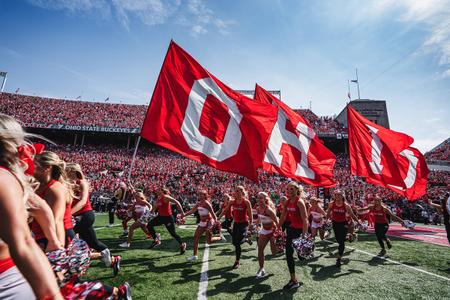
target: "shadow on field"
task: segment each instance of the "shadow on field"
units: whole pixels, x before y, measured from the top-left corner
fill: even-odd
[[[281,289],[273,291],[269,293],[265,293],[261,298],[262,299],[268,300],[273,299],[293,299],[294,296],[297,291],[299,288],[300,289],[303,284],[302,282],[299,282],[300,286],[298,289],[286,290]]]
[[[340,268],[339,268],[334,265],[325,266],[318,264],[312,264],[310,263],[306,265],[311,268],[311,275],[313,280],[316,281],[323,281],[330,278],[337,278],[353,274],[359,274],[364,273],[364,272],[360,270],[350,269],[344,271]],[[343,259],[342,261],[344,265],[348,264],[349,260],[347,259]]]
[[[255,276],[242,277],[238,274],[230,271],[230,267],[222,267],[224,268],[214,269],[208,271],[210,286],[207,292],[207,296],[213,296],[221,294],[230,294],[230,296],[236,293],[247,293],[242,299],[252,299],[255,295],[259,295],[262,293],[267,293],[271,292],[271,287],[269,284],[265,284],[264,281],[275,275],[270,274],[260,279],[255,279]],[[216,283],[218,280],[221,282]]]

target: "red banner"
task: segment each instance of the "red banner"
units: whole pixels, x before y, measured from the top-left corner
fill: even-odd
[[[141,132],[143,138],[193,159],[221,170],[240,174],[253,180],[257,180],[257,169],[261,167],[270,133],[276,121],[276,108],[271,105],[258,103],[236,92],[224,84],[205,69],[185,51],[175,43],[171,42],[160,73],[155,88]]]
[[[410,147],[414,140],[408,135],[387,129],[370,121],[362,116],[349,105],[347,107],[348,119],[351,174],[358,176],[365,177],[367,182],[390,189],[402,195],[411,200],[417,199],[426,193],[428,170],[424,157],[417,149]]]
[[[277,121],[271,133],[267,149],[265,153],[263,168],[268,171],[275,172],[287,177],[315,186],[331,187],[336,185],[333,176],[333,168],[336,161],[335,155],[323,145],[313,130],[310,124],[306,120],[277,98],[256,84],[254,99],[261,103],[271,103],[278,109]]]

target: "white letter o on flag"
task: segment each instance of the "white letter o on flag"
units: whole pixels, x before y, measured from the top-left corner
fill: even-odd
[[[233,156],[237,153],[241,141],[242,135],[239,126],[242,116],[235,102],[226,95],[219,87],[212,78],[203,78],[195,81],[190,92],[187,107],[181,129],[183,135],[190,148],[194,150],[202,153],[208,157],[219,162],[227,159]],[[209,138],[202,135],[199,130],[200,121],[202,110],[205,104],[206,98],[210,94],[227,106],[230,117],[222,143],[216,143]]]

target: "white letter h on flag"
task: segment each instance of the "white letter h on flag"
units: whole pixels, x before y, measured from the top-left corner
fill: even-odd
[[[299,138],[293,133],[286,130],[286,126],[287,118],[283,111],[279,107],[278,112],[278,119],[272,131],[264,161],[278,167],[281,167],[283,157],[280,153],[283,144],[287,144],[293,146],[301,152],[301,160],[297,165],[295,175],[299,177],[305,177],[311,179],[315,179],[315,172],[309,168],[307,156],[311,142],[315,135],[314,131],[304,124],[299,122],[295,129],[300,132]]]

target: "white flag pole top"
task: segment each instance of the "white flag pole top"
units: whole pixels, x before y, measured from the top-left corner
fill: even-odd
[[[0,76],[4,77],[3,78],[3,80],[0,90],[0,92],[3,92],[4,91],[5,83],[6,85],[7,76],[7,72],[0,72]]]

